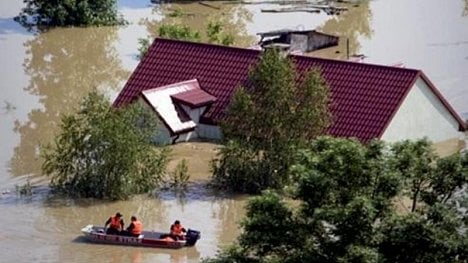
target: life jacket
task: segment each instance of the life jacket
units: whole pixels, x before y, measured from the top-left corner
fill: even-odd
[[[142,223],[138,220],[132,222],[133,226],[131,233],[135,235],[140,235],[142,232]]]
[[[120,229],[121,225],[121,219],[115,216],[111,216],[111,220],[110,225],[111,228]]]
[[[171,233],[172,235],[176,235],[178,236],[182,235],[182,231],[183,227],[181,224],[176,225],[174,223],[171,227]]]

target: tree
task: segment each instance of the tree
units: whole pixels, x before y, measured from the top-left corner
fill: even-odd
[[[154,116],[141,105],[137,103],[118,109],[112,109],[110,104],[106,98],[96,92],[91,92],[81,103],[80,107],[76,114],[63,116],[61,124],[61,132],[52,144],[45,148],[43,155],[45,160],[43,164],[43,172],[51,177],[51,187],[55,190],[76,197],[90,197],[110,199],[126,199],[132,194],[150,191],[158,185],[164,172],[167,161],[167,150],[156,149],[149,141],[153,138],[156,125]]]
[[[415,142],[407,140],[395,143],[392,147],[391,151],[393,152],[393,167],[405,176],[406,181],[409,185],[407,193],[413,201],[411,211],[414,212],[417,204],[420,200],[421,192],[428,188],[430,179],[434,171],[432,164],[435,160],[436,156],[431,147],[431,143],[426,139],[415,141]]]
[[[453,186],[460,184],[466,186],[468,180],[459,178],[466,178],[468,165],[466,154],[439,159],[435,157],[433,162],[418,162],[418,169],[403,169],[405,173],[414,173],[421,175],[420,171],[432,170],[442,172],[433,172],[427,182],[432,187],[421,191],[421,193],[432,192],[437,198],[430,199],[433,203],[421,203],[414,212],[402,213],[397,211],[392,201],[404,190],[413,189],[413,184],[406,183],[418,177],[402,173],[401,166],[396,166],[394,153],[390,149],[397,148],[407,153],[410,160],[416,161],[423,156],[429,156],[430,148],[425,148],[426,140],[398,143],[388,147],[378,140],[363,146],[356,140],[318,137],[306,147],[297,151],[298,157],[291,169],[291,175],[297,182],[292,196],[296,202],[294,206],[286,205],[285,198],[268,191],[248,202],[246,217],[242,223],[242,233],[235,244],[230,248],[221,252],[217,257],[204,261],[210,263],[233,262],[271,263],[275,262],[296,263],[319,263],[354,262],[358,263],[417,262],[468,262],[467,214],[463,212],[466,208],[459,209],[446,200],[446,195],[457,196],[462,189]],[[437,190],[442,177],[455,170],[456,172],[445,186]],[[416,145],[421,151],[412,151]]]
[[[150,39],[146,38],[139,38],[138,41],[139,45],[138,49],[139,53],[137,56],[138,59],[140,60],[145,56],[148,51],[150,44]]]
[[[194,30],[189,27],[185,25],[171,24],[164,24],[159,27],[158,33],[159,37],[173,39],[201,42],[203,38],[199,31]],[[232,45],[234,42],[234,38],[232,35],[224,33],[222,24],[218,21],[210,21],[207,26],[206,31],[206,37],[208,43],[212,43],[226,45]],[[138,50],[139,52],[138,59],[142,59],[147,52],[149,48],[151,39],[149,38],[138,38],[139,46]],[[170,15],[177,17],[183,14],[181,10],[177,9]]]
[[[206,33],[208,40],[209,43],[219,43],[223,45],[232,45],[234,42],[234,38],[232,35],[223,33],[223,27],[220,21],[210,21],[207,26]]]
[[[379,250],[384,259],[383,262],[413,262],[417,263],[434,262],[441,263],[464,262],[468,262],[468,255],[466,225],[456,211],[441,204],[437,204],[428,208],[424,214],[413,213],[408,215],[396,215],[383,221],[380,228],[382,239],[379,245]]]
[[[102,25],[107,26],[124,24],[125,22],[122,17],[118,14],[116,0],[58,0],[54,1],[44,0],[24,0],[26,5],[15,19],[18,22],[27,27],[35,25],[40,26],[77,26]]]
[[[427,190],[421,194],[421,199],[426,203],[431,205],[439,202],[445,204],[449,202],[452,198],[454,193],[458,192],[465,187],[468,180],[468,154],[454,154],[443,158],[437,159],[435,167],[430,179],[430,184]]]
[[[171,24],[163,24],[159,29],[159,36],[165,38],[184,40],[196,41],[200,41],[201,37],[199,32],[191,30],[190,27],[181,25]]]
[[[258,63],[251,71],[249,75],[249,85],[236,90],[227,109],[225,117],[221,124],[221,129],[227,144],[214,164],[213,183],[218,187],[242,192],[257,193],[269,187],[277,189],[283,187],[288,180],[287,172],[294,156],[293,151],[323,132],[330,122],[330,114],[328,110],[329,98],[327,86],[317,70],[311,71],[300,77],[296,72],[292,61],[275,50],[268,50],[263,54]],[[298,83],[298,79],[304,80]]]

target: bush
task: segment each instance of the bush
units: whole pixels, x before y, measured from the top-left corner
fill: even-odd
[[[26,5],[15,19],[18,22],[27,27],[36,25],[41,26],[75,26],[102,25],[107,26],[124,24],[125,22],[122,17],[118,14],[116,0],[59,0],[55,1],[45,0],[24,0]]]
[[[27,182],[25,184],[21,185],[17,185],[15,186],[16,190],[16,193],[22,196],[29,196],[33,194],[32,188],[33,190],[33,188],[29,180],[27,180]]]
[[[133,194],[143,193],[154,189],[160,182],[164,173],[167,161],[167,149],[154,147],[150,142],[156,130],[156,120],[151,112],[138,103],[117,109],[111,109],[110,103],[103,96],[93,91],[82,102],[76,114],[62,117],[61,132],[52,145],[47,146],[42,153],[45,159],[43,166],[43,172],[51,177],[51,187],[57,191],[76,197],[91,197],[116,200],[117,199],[126,199]]]
[[[249,148],[242,146],[238,141],[229,141],[226,146],[221,149],[219,153],[219,157],[213,160],[212,165],[213,176],[211,184],[216,188],[224,189],[237,192],[256,194],[269,187],[276,188],[281,188],[283,177],[275,170],[272,171],[271,168],[276,166],[270,163],[270,159],[265,159],[259,160],[256,152]]]
[[[190,176],[188,172],[188,168],[186,159],[182,159],[177,165],[175,169],[171,174],[171,179],[170,186],[174,188],[183,188],[187,186],[188,181],[190,178]]]

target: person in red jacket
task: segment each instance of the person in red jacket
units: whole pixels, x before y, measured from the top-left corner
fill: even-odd
[[[127,235],[137,237],[141,234],[143,230],[143,226],[141,222],[135,217],[137,216],[132,216],[131,219],[131,223],[127,229],[126,233]]]
[[[177,220],[171,225],[170,230],[170,237],[171,237],[175,240],[184,240],[185,238],[186,229],[182,226],[179,220]]]
[[[118,235],[123,230],[124,226],[124,222],[122,218],[122,214],[119,212],[118,212],[113,216],[109,217],[109,218],[105,223],[104,228],[106,228],[108,224],[109,226],[106,231],[106,234],[114,235]]]

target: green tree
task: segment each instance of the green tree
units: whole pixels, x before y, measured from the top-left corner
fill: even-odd
[[[421,193],[428,189],[429,189],[431,178],[434,172],[434,168],[432,165],[437,157],[431,147],[431,143],[426,139],[415,141],[407,140],[395,143],[390,150],[393,152],[393,162],[394,168],[404,175],[406,181],[409,186],[407,193],[412,200],[412,206],[411,211],[414,212],[418,203],[421,199]]]
[[[91,92],[82,102],[76,114],[63,116],[61,124],[61,132],[52,144],[45,148],[43,154],[45,160],[43,164],[43,172],[51,177],[51,187],[59,192],[78,197],[91,197],[115,200],[128,198],[133,194],[146,192],[155,188],[160,181],[165,170],[167,159],[167,151],[163,149],[156,149],[149,141],[153,138],[156,125],[154,116],[141,105],[137,103],[118,109],[112,109],[110,104],[106,98],[96,92]]]
[[[364,146],[355,140],[318,137],[305,148],[298,151],[298,157],[291,169],[291,173],[296,182],[294,194],[295,205],[286,205],[284,198],[268,192],[251,200],[247,207],[246,217],[242,224],[243,230],[236,243],[230,248],[221,252],[217,257],[205,261],[210,263],[233,262],[271,263],[275,262],[296,263],[302,262],[319,263],[354,262],[358,263],[415,262],[468,262],[467,214],[462,211],[467,208],[456,209],[460,203],[455,206],[446,201],[446,195],[457,196],[467,189],[459,188],[458,184],[466,187],[468,181],[463,179],[468,167],[467,155],[452,156],[447,159],[434,157],[434,162],[420,162],[417,169],[401,170],[401,166],[396,166],[394,153],[390,149],[408,148],[408,159],[417,161],[422,156],[429,156],[432,150],[424,147],[426,140],[400,143],[387,147],[381,142],[376,141]],[[412,179],[417,177],[401,173],[418,173],[432,168],[431,178],[427,180],[429,186],[420,192],[432,192],[438,198],[432,198],[432,203],[423,204],[413,212],[399,213],[393,203],[394,199],[403,192],[413,189]],[[451,180],[438,191],[435,186],[440,186],[441,177],[447,176],[452,171],[457,171],[453,177],[460,179],[455,183]],[[412,151],[416,145],[422,151]]]
[[[294,156],[294,150],[323,132],[330,122],[330,115],[328,110],[329,98],[327,86],[317,70],[313,70],[305,74],[301,83],[296,82],[299,77],[296,72],[292,61],[275,50],[268,50],[263,55],[258,63],[251,71],[249,75],[249,87],[239,87],[235,92],[227,109],[225,118],[221,124],[221,129],[227,144],[214,163],[213,183],[218,187],[242,192],[257,193],[269,187],[282,188],[288,180],[287,173]]]
[[[170,24],[163,24],[159,29],[159,36],[165,38],[184,40],[196,41],[200,41],[201,37],[199,32],[197,31],[193,31],[190,27],[182,25]]]
[[[15,19],[23,25],[28,27],[33,25],[44,26],[75,26],[104,25],[106,26],[124,24],[125,22],[122,17],[118,14],[116,0],[58,0],[54,1],[44,0],[24,0],[26,5]]]
[[[158,32],[159,37],[165,38],[200,42],[204,39],[201,34],[197,31],[192,29],[188,26],[184,25],[172,24],[164,24],[159,27]],[[208,43],[212,43],[226,45],[232,45],[234,42],[234,38],[232,35],[224,33],[222,24],[218,21],[212,21],[208,23],[206,30],[206,36]],[[151,43],[151,39],[149,38],[138,38],[139,46],[138,50],[139,52],[138,59],[142,59],[147,52]],[[177,17],[183,15],[182,11],[180,9],[176,9],[172,15]]]
[[[431,176],[428,189],[421,194],[421,199],[427,204],[431,205],[438,202],[446,204],[450,201],[453,196],[453,194],[463,188],[468,181],[468,154],[454,154],[443,158],[437,159],[435,168]]]
[[[139,38],[138,41],[139,45],[138,49],[139,53],[137,56],[137,57],[140,61],[147,53],[150,45],[150,41],[152,41],[148,38]]]
[[[225,45],[232,45],[234,42],[234,38],[232,35],[223,33],[223,27],[221,22],[217,21],[210,21],[207,26],[206,33],[208,40],[209,43],[219,43]]]
[[[382,255],[383,262],[401,263],[408,262],[422,263],[429,262],[445,263],[468,262],[468,254],[466,228],[466,224],[456,211],[441,204],[437,204],[428,208],[426,212],[422,214],[414,213],[407,215],[396,215],[383,221],[382,225],[380,228],[382,239],[379,245],[379,250]]]

